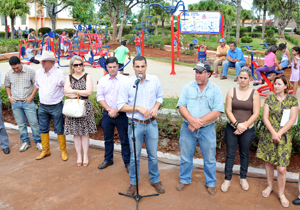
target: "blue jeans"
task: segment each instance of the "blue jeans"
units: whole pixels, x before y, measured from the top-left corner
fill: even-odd
[[[183,122],[180,133],[180,138],[179,140],[181,153],[180,172],[179,176],[180,178],[180,182],[184,184],[189,184],[192,180],[191,176],[193,168],[193,155],[196,148],[197,142],[199,143],[203,158],[204,162],[205,185],[209,187],[215,187],[216,179],[216,161],[215,157],[216,153],[216,136],[215,125],[214,123],[205,127],[196,130],[192,133],[188,128],[188,123]]]
[[[63,105],[62,102],[58,103],[59,104],[48,106],[44,106],[44,105],[40,103],[39,109],[38,112],[39,118],[39,122],[40,132],[43,133],[49,133],[49,126],[51,118],[53,119],[54,125],[54,129],[55,133],[59,135],[64,134],[64,129],[63,124],[64,126],[64,120],[62,112]]]
[[[118,117],[114,118],[112,118],[109,116],[107,111],[103,111],[102,126],[104,134],[105,146],[105,157],[104,161],[107,162],[111,163],[113,162],[114,140],[114,135],[115,127],[116,127],[119,134],[119,137],[121,142],[121,146],[122,156],[125,166],[129,165],[130,163],[130,150],[128,136],[127,132],[128,128],[128,119],[125,112],[120,112]]]
[[[136,46],[136,50],[137,52],[136,56],[140,56],[141,54],[141,46]]]
[[[151,183],[156,183],[160,181],[159,177],[160,175],[158,168],[158,160],[157,156],[158,142],[158,128],[157,121],[155,120],[147,124],[139,123],[134,121],[135,134],[136,140],[136,151],[137,161],[138,179],[139,181],[140,158],[143,140],[145,140],[145,143],[148,156],[148,173]],[[130,161],[130,170],[129,174],[130,178],[130,184],[136,185],[135,167],[134,152],[133,142],[132,140],[133,132],[129,124],[128,130],[128,134],[131,152]]]
[[[20,138],[23,143],[30,143],[30,139],[28,135],[26,120],[27,117],[27,119],[31,128],[33,136],[33,141],[34,141],[36,145],[37,143],[41,143],[41,140],[39,126],[37,119],[37,117],[35,105],[33,101],[31,103],[19,101],[17,101],[12,104],[12,109],[14,117],[18,125],[20,134]]]
[[[2,102],[0,97],[0,147],[3,149],[9,148],[9,142],[8,135],[5,128],[4,123],[3,117],[2,114]]]
[[[239,70],[245,65],[245,62],[242,61],[238,62],[233,62],[225,61],[224,64],[223,69],[222,76],[227,76],[228,71],[229,67],[235,67],[236,71],[236,76],[237,78],[239,74]]]

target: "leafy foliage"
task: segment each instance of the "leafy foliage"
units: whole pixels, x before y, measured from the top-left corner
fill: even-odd
[[[248,36],[244,36],[241,38],[241,42],[244,43],[251,43],[253,41],[252,37]]]

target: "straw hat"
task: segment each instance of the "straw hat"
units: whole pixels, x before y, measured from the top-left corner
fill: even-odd
[[[57,59],[55,57],[54,53],[51,51],[44,51],[43,50],[42,55],[37,55],[36,54],[35,59],[41,61],[45,60],[52,61],[56,61]]]

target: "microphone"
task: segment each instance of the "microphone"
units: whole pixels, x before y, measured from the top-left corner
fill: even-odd
[[[133,88],[137,88],[136,87],[140,81],[143,77],[142,73],[141,75],[140,73],[139,75],[135,82],[133,86]]]

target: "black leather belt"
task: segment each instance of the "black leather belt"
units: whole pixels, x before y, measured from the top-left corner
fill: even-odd
[[[147,124],[155,120],[157,118],[151,118],[147,120],[143,120],[133,119],[133,121],[138,122],[143,124]]]

